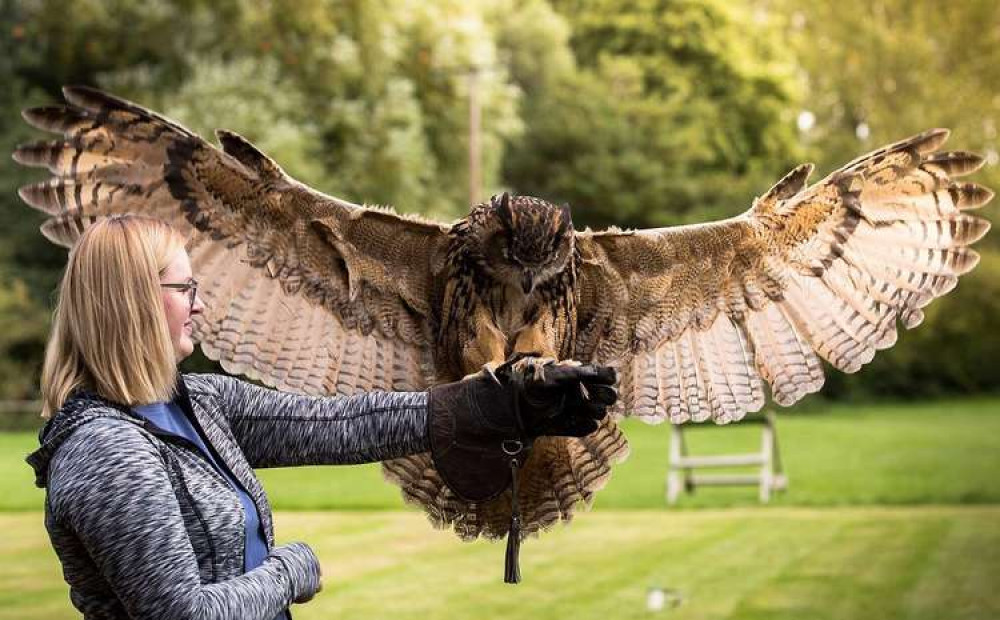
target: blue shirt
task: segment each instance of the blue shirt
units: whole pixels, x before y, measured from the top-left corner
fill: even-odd
[[[206,459],[223,477],[238,495],[245,514],[245,544],[244,561],[245,571],[249,571],[261,565],[268,555],[267,546],[257,509],[252,500],[243,488],[233,477],[227,468],[220,466],[207,448],[202,437],[180,407],[175,403],[160,402],[147,405],[140,405],[133,408],[134,412],[162,430],[183,437],[195,445]]]

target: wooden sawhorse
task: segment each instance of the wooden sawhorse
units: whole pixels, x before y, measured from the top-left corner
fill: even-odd
[[[787,478],[783,471],[777,439],[774,413],[768,412],[762,415],[748,415],[739,423],[763,425],[760,452],[723,455],[697,456],[689,455],[684,436],[684,425],[672,424],[669,453],[670,460],[666,483],[666,501],[670,506],[676,503],[682,490],[692,494],[697,486],[758,486],[760,503],[767,503],[773,492],[787,489]],[[757,473],[736,474],[732,473],[714,473],[696,474],[693,470],[723,467],[757,467]],[[715,426],[709,423],[700,426]]]

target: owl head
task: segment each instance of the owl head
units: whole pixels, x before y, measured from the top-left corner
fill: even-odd
[[[497,280],[520,288],[527,296],[538,286],[557,276],[567,265],[572,256],[574,244],[574,230],[568,205],[557,206],[537,198],[525,196],[513,196],[506,193],[491,199],[488,209],[487,223],[480,238],[482,245],[485,269]]]

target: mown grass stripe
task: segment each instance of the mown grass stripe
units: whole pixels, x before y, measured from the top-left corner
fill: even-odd
[[[752,508],[692,511],[603,511],[524,545],[522,559],[525,582],[515,587],[501,583],[503,544],[461,543],[448,533],[430,530],[422,515],[412,512],[278,513],[278,541],[306,540],[316,549],[324,568],[325,588],[312,603],[294,608],[298,620],[318,620],[332,617],[406,620],[529,617],[533,620],[648,620],[659,617],[677,620],[869,620],[987,619],[998,616],[1000,597],[994,578],[1000,571],[1000,506],[934,506],[881,508]],[[76,618],[38,513],[0,514],[0,527],[19,544],[0,561],[0,619],[55,620]],[[677,589],[685,599],[680,607],[655,615],[645,610],[646,590],[653,585]]]

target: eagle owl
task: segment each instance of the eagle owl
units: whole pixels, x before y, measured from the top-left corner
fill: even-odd
[[[925,304],[950,290],[979,260],[968,246],[988,232],[988,222],[967,212],[991,200],[989,189],[955,180],[983,165],[976,154],[939,151],[948,131],[935,129],[860,157],[811,186],[809,164],[794,169],[739,217],[697,225],[644,230],[575,231],[568,210],[535,198],[502,196],[473,208],[467,217],[449,225],[326,196],[292,179],[247,141],[230,132],[219,131],[220,150],[175,123],[137,105],[89,88],[66,88],[67,105],[29,109],[23,115],[33,126],[61,134],[59,139],[19,147],[13,156],[23,165],[47,167],[55,177],[20,189],[23,200],[50,215],[41,230],[52,241],[68,246],[92,221],[112,213],[141,212],[167,220],[184,233],[206,306],[195,327],[205,352],[230,372],[241,373],[281,389],[310,394],[349,394],[372,389],[415,390],[459,378],[519,353],[617,366],[621,379],[619,408],[587,438],[541,438],[521,472],[519,497],[524,535],[570,518],[577,504],[589,502],[628,448],[615,419],[628,414],[650,421],[733,421],[764,406],[766,387],[777,404],[789,405],[824,384],[820,357],[851,373],[896,341],[897,321],[909,329],[920,323]],[[385,473],[440,526],[451,527],[463,538],[498,538],[508,532],[511,499],[508,493],[488,502],[466,503],[442,483],[427,453],[384,463]]]
[[[572,223],[568,207],[558,208],[535,197],[511,197],[506,193],[487,204],[474,207],[468,216],[450,229],[440,318],[436,329],[438,366],[447,375],[453,376],[503,361],[513,354],[526,353],[557,359],[572,359],[575,340],[575,300],[576,266]]]

